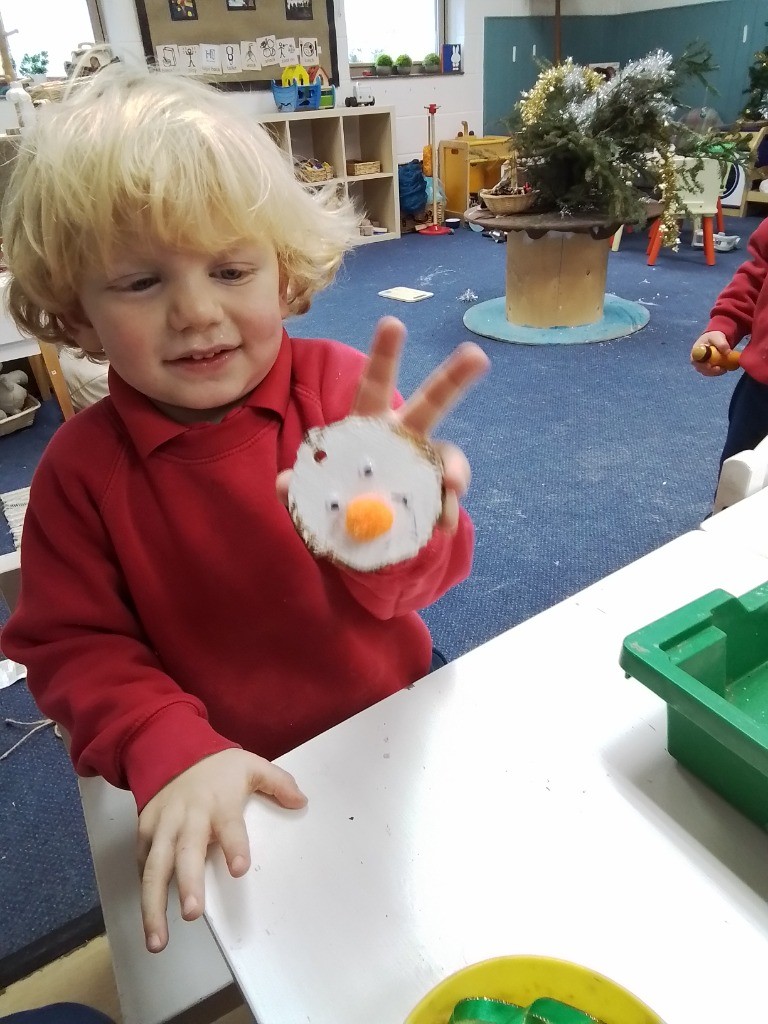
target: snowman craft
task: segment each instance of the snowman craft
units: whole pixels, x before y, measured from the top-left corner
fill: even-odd
[[[385,419],[353,416],[331,425],[310,430],[299,449],[288,492],[288,507],[297,530],[312,553],[359,571],[372,571],[412,558],[428,543],[442,510],[442,461],[436,450],[424,439]]]

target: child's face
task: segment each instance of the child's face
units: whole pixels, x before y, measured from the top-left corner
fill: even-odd
[[[276,253],[267,243],[247,242],[229,252],[213,256],[138,242],[118,248],[109,266],[86,273],[79,296],[81,309],[68,324],[76,341],[85,351],[104,352],[119,376],[150,399],[171,418],[183,422],[220,418],[263,380],[275,362],[281,343],[285,308]]]

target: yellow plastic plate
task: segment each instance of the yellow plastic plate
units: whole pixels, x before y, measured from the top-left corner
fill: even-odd
[[[660,1017],[628,991],[609,979],[580,965],[556,959],[536,956],[506,956],[483,961],[460,970],[447,978],[428,993],[407,1017],[405,1024],[447,1024],[454,1007],[461,999],[475,997],[498,998],[527,1008],[535,999],[547,996],[561,1001],[595,1017],[602,1024],[664,1024]]]

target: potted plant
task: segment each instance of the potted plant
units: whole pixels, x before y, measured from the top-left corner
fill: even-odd
[[[441,63],[439,55],[433,52],[427,54],[422,61],[422,68],[425,73],[435,73],[440,71]]]
[[[408,75],[411,73],[413,61],[409,55],[405,54],[400,54],[395,61],[395,65],[398,75]]]
[[[570,58],[558,66],[544,66],[533,88],[519,101],[509,125],[515,140],[517,160],[532,188],[538,190],[537,209],[583,216],[595,215],[619,223],[644,223],[645,206],[639,184],[642,180],[657,190],[664,202],[663,224],[665,245],[678,245],[677,221],[683,214],[678,194],[681,189],[675,155],[687,155],[687,144],[700,137],[674,118],[681,83],[692,76],[706,83],[705,75],[713,69],[710,52],[700,45],[689,47],[677,61],[661,49],[628,63],[610,83],[592,69],[575,64]],[[701,170],[700,159],[691,171]]]
[[[393,63],[391,56],[385,53],[379,53],[375,60],[375,71],[378,76],[384,76],[391,75],[392,71]]]
[[[34,54],[25,53],[19,65],[19,71],[22,76],[29,77],[34,81],[46,80],[49,63],[48,51],[42,51]]]

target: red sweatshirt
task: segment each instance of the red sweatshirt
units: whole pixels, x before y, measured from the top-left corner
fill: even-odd
[[[750,259],[741,265],[730,282],[717,298],[706,331],[721,331],[733,349],[743,337],[751,334],[750,340],[743,351],[740,362],[741,367],[758,382],[768,385],[768,217],[753,232],[748,245]]]
[[[42,711],[70,731],[72,758],[80,775],[97,774],[134,793],[139,809],[170,780],[205,756],[238,745],[272,759],[425,675],[431,662],[431,639],[417,612],[469,574],[474,532],[465,512],[454,537],[437,528],[429,544],[412,560],[375,573],[356,573],[312,557],[274,493],[277,472],[291,467],[306,430],[347,416],[365,358],[335,341],[291,340],[285,335],[274,367],[243,405],[217,424],[179,425],[111,372],[109,397],[64,424],[51,441],[34,476],[22,542],[22,591],[18,608],[1,634],[4,653],[27,666],[29,686]]]

